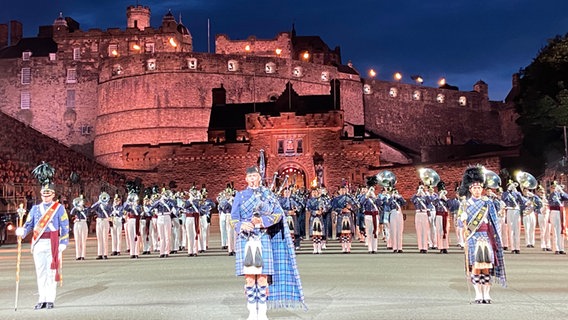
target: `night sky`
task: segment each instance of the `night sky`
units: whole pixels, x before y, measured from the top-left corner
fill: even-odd
[[[260,39],[273,39],[279,32],[290,31],[293,23],[298,35],[319,35],[331,49],[340,45],[343,63],[351,62],[364,78],[371,68],[378,72],[377,78],[391,80],[394,72],[402,72],[404,82],[412,82],[410,75],[422,75],[425,86],[437,86],[438,79],[445,77],[448,83],[466,91],[472,90],[474,83],[483,79],[488,85],[491,100],[504,100],[511,87],[512,74],[529,65],[551,38],[568,33],[568,0],[480,0],[476,1],[420,0],[387,1],[383,0],[306,0],[302,1],[246,0],[146,0],[137,3],[150,7],[153,27],[160,27],[162,17],[170,9],[178,21],[181,14],[183,24],[188,27],[193,37],[194,51],[208,52],[207,21],[210,20],[211,50],[214,51],[214,35],[223,33],[235,40],[254,35]],[[19,19],[23,24],[25,37],[36,37],[39,25],[51,25],[61,12],[79,22],[82,30],[116,28],[126,29],[126,6],[137,4],[134,0],[103,0],[91,1],[61,0],[47,1],[43,0],[9,1],[5,0],[0,15],[0,24]]]

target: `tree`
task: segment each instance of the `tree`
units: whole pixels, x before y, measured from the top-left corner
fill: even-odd
[[[542,165],[539,171],[543,170],[545,166],[560,161],[564,153],[564,146],[563,127],[568,125],[568,34],[549,40],[547,45],[542,48],[532,63],[520,72],[520,90],[515,100],[519,117],[517,121],[524,135],[523,148],[523,153]]]

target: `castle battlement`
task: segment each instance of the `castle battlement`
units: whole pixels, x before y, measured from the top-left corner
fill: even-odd
[[[298,115],[294,112],[281,112],[280,116],[276,116],[260,115],[260,113],[251,113],[246,115],[246,127],[247,131],[252,132],[277,129],[283,131],[288,131],[291,129],[297,129],[324,128],[331,130],[340,131],[343,127],[343,111],[332,111],[325,113],[319,113],[303,115]]]

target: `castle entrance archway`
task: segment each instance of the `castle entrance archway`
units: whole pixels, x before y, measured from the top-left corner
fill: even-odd
[[[276,182],[276,190],[280,190],[281,188],[294,186],[299,189],[307,187],[307,183],[306,175],[305,171],[299,164],[291,162],[292,163],[286,163],[280,166],[278,170],[278,178]]]

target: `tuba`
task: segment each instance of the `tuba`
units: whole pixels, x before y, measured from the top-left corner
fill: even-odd
[[[103,191],[99,196],[99,201],[106,204],[107,203],[108,203],[110,199],[110,195],[106,192]]]
[[[440,178],[436,171],[432,169],[428,168],[423,168],[419,169],[419,176],[421,180],[425,186],[432,187],[437,186],[440,181]]]
[[[538,182],[534,176],[527,172],[519,171],[515,176],[516,179],[521,187],[521,188],[526,189],[534,189],[538,186]]]
[[[499,175],[492,171],[487,169],[483,170],[485,177],[485,181],[487,188],[493,189],[497,189],[499,188],[501,184],[501,180],[499,176]]]
[[[376,176],[376,178],[378,182],[378,184],[385,188],[393,188],[397,182],[395,174],[390,171],[386,170],[379,172]]]

